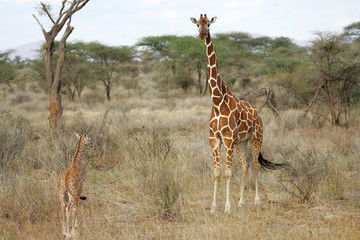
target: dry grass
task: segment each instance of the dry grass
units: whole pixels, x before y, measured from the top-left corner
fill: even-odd
[[[317,166],[323,166],[324,170],[308,200],[303,203],[282,188],[280,182],[286,171],[261,172],[260,187],[261,206],[253,206],[254,184],[250,173],[246,195],[246,205],[241,209],[236,208],[239,195],[240,166],[235,155],[231,190],[232,213],[228,216],[223,214],[225,199],[225,181],[219,182],[218,213],[214,216],[209,215],[213,188],[212,154],[209,146],[207,121],[210,113],[209,97],[165,98],[135,97],[115,99],[110,103],[94,103],[85,97],[83,103],[65,103],[64,124],[60,131],[48,131],[46,116],[46,98],[33,97],[32,104],[37,103],[38,108],[23,104],[12,107],[10,113],[0,115],[2,144],[4,154],[0,154],[0,239],[61,239],[59,204],[56,194],[56,180],[74,155],[76,141],[73,133],[86,131],[95,141],[95,146],[84,155],[82,165],[85,172],[84,194],[89,199],[81,204],[80,211],[79,239],[295,239],[359,239],[360,231],[360,187],[358,182],[360,169],[360,130],[358,125],[345,128],[334,129],[327,127],[320,129],[313,127],[310,116],[306,119],[302,119],[302,112],[298,110],[286,110],[276,120],[265,108],[261,114],[266,127],[263,151],[266,158],[278,162],[287,162],[296,168],[300,163],[299,151],[306,153],[312,151]],[[109,106],[111,110],[103,117]],[[3,101],[2,105],[7,106],[8,102]]]

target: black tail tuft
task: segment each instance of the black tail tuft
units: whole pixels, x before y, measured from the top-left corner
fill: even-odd
[[[272,170],[278,169],[279,168],[288,166],[288,164],[278,163],[273,163],[268,160],[264,159],[261,153],[260,152],[258,159],[259,162],[262,168],[266,171],[267,169]]]
[[[84,196],[80,196],[80,199],[84,201],[85,200],[88,198]]]

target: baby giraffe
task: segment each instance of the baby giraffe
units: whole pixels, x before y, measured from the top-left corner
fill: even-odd
[[[62,218],[63,225],[62,226],[62,232],[67,238],[74,237],[76,233],[77,221],[77,217],[76,212],[78,204],[79,199],[86,200],[86,196],[81,196],[82,188],[82,175],[80,167],[80,163],[83,149],[84,145],[88,145],[91,143],[91,139],[85,134],[80,136],[75,133],[78,140],[79,141],[76,153],[72,162],[61,176],[58,182],[58,192],[61,204]],[[70,233],[70,218],[72,214],[72,229]],[[68,201],[65,200],[68,199]]]

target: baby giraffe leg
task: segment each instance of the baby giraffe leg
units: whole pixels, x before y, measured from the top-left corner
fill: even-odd
[[[62,219],[62,235],[65,235],[65,237],[67,233],[66,224],[66,206],[64,200],[62,203],[61,201],[61,205]]]
[[[66,227],[67,231],[66,229],[66,234],[65,234],[68,239],[70,236],[70,224],[71,210],[71,206],[69,203],[68,206],[66,208]]]
[[[72,212],[72,225],[71,236],[74,237],[75,237],[76,233],[77,218],[77,214],[76,203],[74,207],[73,205]]]

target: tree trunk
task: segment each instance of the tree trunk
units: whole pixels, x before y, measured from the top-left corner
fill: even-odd
[[[205,85],[205,89],[203,93],[203,95],[205,95],[208,87],[208,80],[209,74],[207,70],[206,73],[206,78]]]
[[[56,90],[51,90],[49,94],[50,104],[50,114],[48,118],[49,120],[49,126],[53,128],[57,127],[59,124],[62,116],[63,110],[63,108],[61,104],[61,94],[55,89]]]
[[[106,92],[107,100],[110,101],[111,100],[110,95],[110,90],[111,90],[110,86],[106,85]]]
[[[54,20],[50,12],[50,8],[42,2],[40,2],[42,13],[48,16],[50,20],[53,24],[52,29],[47,32],[35,15],[33,16],[40,26],[46,41],[45,54],[45,79],[46,79],[49,96],[50,104],[50,114],[48,118],[50,127],[56,128],[62,116],[63,110],[61,103],[61,92],[60,94],[61,86],[60,82],[61,76],[61,69],[62,69],[66,54],[66,41],[74,28],[70,25],[72,15],[86,5],[89,0],[75,0],[70,2],[70,6],[68,1],[62,1],[62,6],[59,13],[58,18]],[[66,23],[67,23],[67,27],[60,41],[59,46],[59,57],[54,74],[52,64],[52,57],[55,50],[54,42],[56,37]],[[67,5],[70,8],[65,9]]]
[[[199,91],[201,95],[202,93],[202,88],[201,79],[202,73],[201,75],[201,70],[198,69],[198,81]]]

